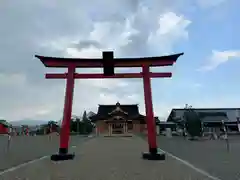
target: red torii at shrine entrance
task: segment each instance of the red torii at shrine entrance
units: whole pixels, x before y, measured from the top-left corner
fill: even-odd
[[[70,124],[72,111],[72,107],[74,86],[74,79],[113,78],[143,78],[146,116],[147,128],[149,151],[142,154],[143,159],[156,160],[164,160],[166,155],[162,152],[159,153],[156,140],[156,128],[153,111],[152,97],[151,86],[151,82],[150,78],[170,78],[173,74],[170,72],[164,72],[158,73],[154,72],[150,72],[150,67],[165,66],[172,66],[176,61],[183,53],[175,54],[167,56],[154,57],[132,58],[114,58],[113,53],[108,51],[103,53],[103,58],[67,58],[49,57],[36,55],[35,57],[39,58],[46,67],[55,68],[68,68],[68,72],[64,73],[46,74],[46,79],[66,79],[66,89],[64,109],[63,119],[61,128],[60,137],[60,144],[59,153],[51,156],[51,160],[55,161],[73,159],[75,154],[69,154],[68,151],[70,131]],[[114,67],[141,67],[143,72],[135,73],[120,73],[114,74]],[[103,68],[104,72],[103,74],[80,74],[75,72],[76,68]]]

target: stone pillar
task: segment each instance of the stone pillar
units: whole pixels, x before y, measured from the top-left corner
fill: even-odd
[[[127,125],[129,124],[125,123],[125,132],[128,133],[128,126]]]
[[[112,136],[112,123],[110,123],[110,136]]]
[[[156,125],[156,135],[159,135],[160,133],[160,126],[158,125]]]
[[[96,136],[98,136],[98,127],[96,125],[95,130]]]
[[[110,136],[111,135],[110,132],[111,130],[110,123],[108,123],[108,135]]]
[[[172,138],[170,137],[172,137],[172,133],[171,128],[166,128],[166,137]]]

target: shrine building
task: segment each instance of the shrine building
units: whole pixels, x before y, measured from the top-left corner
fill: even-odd
[[[125,104],[123,105],[118,102],[114,105],[99,105],[97,114],[94,115],[90,117],[91,121],[96,125],[96,133],[97,135],[101,135],[110,136],[118,134],[125,135],[130,135],[134,133],[145,133],[147,132],[147,128],[145,120],[146,116],[140,114],[138,104]],[[155,117],[155,121],[159,119]]]

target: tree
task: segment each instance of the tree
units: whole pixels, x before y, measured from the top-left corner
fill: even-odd
[[[82,117],[83,128],[83,132],[84,134],[88,134],[92,132],[93,128],[92,123],[91,122],[87,116],[87,114],[85,110]]]
[[[76,130],[79,135],[80,133],[80,118],[78,116],[76,119],[76,126],[77,126]]]
[[[184,113],[185,123],[186,129],[188,133],[191,137],[192,140],[194,137],[198,137],[202,136],[202,123],[200,118],[196,112],[191,108],[186,108]]]
[[[70,126],[71,132],[77,132],[79,135],[81,132],[80,127],[81,121],[80,123],[80,118],[78,116],[74,115],[73,115],[71,119],[71,125]]]
[[[51,131],[49,130],[58,132],[59,130],[59,128],[57,124],[59,123],[55,121],[50,120],[52,121],[48,121],[47,127],[49,132]]]
[[[46,124],[42,124],[37,130],[36,133],[39,134],[47,134],[51,133],[51,131],[55,132],[59,132],[60,131],[60,127],[58,126],[58,122],[54,121],[50,120],[52,121],[48,121]]]
[[[85,110],[82,117],[82,119],[80,122],[80,118],[76,116],[73,116],[71,120],[71,131],[76,132],[78,132],[78,134],[88,134],[92,132],[93,128],[93,126],[91,122],[87,116],[87,114]]]
[[[89,121],[89,119],[88,119],[86,111],[85,110],[82,117],[82,121],[85,122]]]

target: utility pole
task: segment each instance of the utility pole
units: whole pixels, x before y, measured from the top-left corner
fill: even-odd
[[[228,136],[226,125],[225,124],[223,119],[222,122],[222,126],[224,133],[224,137],[226,144],[227,150],[229,153],[230,149],[230,146]]]
[[[80,134],[80,118],[78,117],[76,117],[77,129],[77,133]]]

